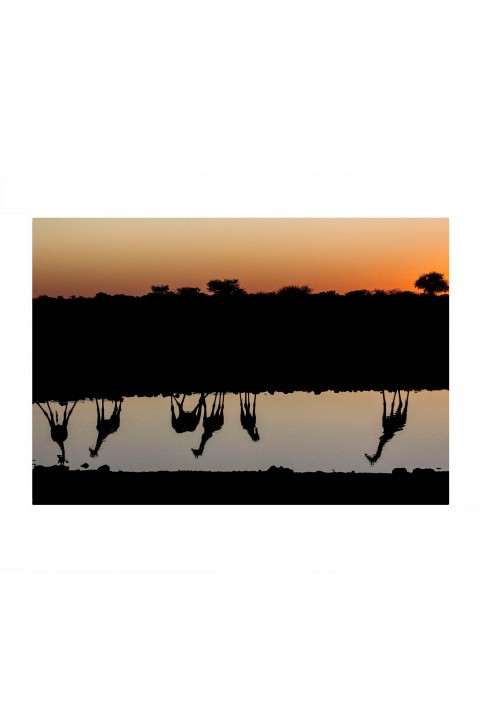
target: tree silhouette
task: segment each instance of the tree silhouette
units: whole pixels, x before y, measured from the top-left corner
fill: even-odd
[[[284,296],[291,296],[295,297],[309,295],[312,293],[312,288],[306,285],[301,286],[293,285],[283,287],[277,291],[277,295]]]
[[[166,295],[169,291],[169,285],[151,285],[151,292],[159,295]]]
[[[176,294],[179,296],[184,297],[189,297],[198,296],[200,293],[200,288],[196,287],[192,287],[184,286],[186,287],[181,287],[176,290]]]
[[[356,290],[350,291],[345,294],[345,297],[348,297],[354,299],[366,297],[368,297],[372,294],[369,290],[365,289],[360,289]]]
[[[424,294],[435,295],[438,293],[443,293],[448,292],[449,286],[447,282],[444,278],[443,274],[436,272],[430,272],[419,277],[414,284],[417,289],[422,290]]]
[[[207,287],[210,292],[217,296],[223,296],[221,297],[236,295],[242,295],[246,294],[244,289],[240,288],[238,279],[212,279],[207,283]]]

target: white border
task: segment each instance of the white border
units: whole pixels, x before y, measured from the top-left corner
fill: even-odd
[[[475,719],[479,716],[478,663],[479,486],[476,480],[477,311],[478,181],[478,43],[474,5],[467,2],[320,2],[192,3],[84,3],[81,8],[56,1],[17,0],[9,6],[0,45],[3,64],[0,163],[0,192],[3,308],[2,417],[3,474],[0,502],[2,588],[0,622],[2,632],[0,713],[9,720],[24,718],[256,718]],[[196,217],[450,217],[452,310],[451,501],[450,507],[254,508],[31,508],[27,502],[30,482],[29,323],[31,217],[43,216]]]

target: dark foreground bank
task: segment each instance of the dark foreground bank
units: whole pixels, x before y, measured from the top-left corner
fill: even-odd
[[[106,469],[80,471],[56,466],[51,468],[38,466],[33,471],[33,505],[125,505],[148,504],[175,505],[266,504],[271,505],[298,504],[410,504],[445,505],[449,503],[449,473],[425,469],[415,469],[410,473],[402,468],[395,469],[391,474],[369,473],[333,473],[315,472],[299,473],[283,468],[272,468],[266,471],[244,472],[159,471],[155,472],[112,472]]]

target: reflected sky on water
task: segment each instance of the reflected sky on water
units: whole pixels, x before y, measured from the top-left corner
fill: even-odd
[[[192,395],[184,397],[125,397],[122,402],[87,400],[77,402],[68,420],[67,437],[63,441],[66,461],[73,470],[87,462],[91,469],[107,463],[112,470],[146,471],[153,470],[264,470],[273,465],[288,467],[300,472],[320,470],[327,471],[389,472],[396,467],[427,467],[448,470],[448,391],[430,391],[410,392],[406,409],[407,393],[402,390],[400,395],[385,391],[385,406],[381,392],[295,393],[226,394]],[[55,425],[64,422],[64,406],[50,401],[50,412],[46,404],[33,405],[33,458],[36,465],[56,465],[62,456]]]

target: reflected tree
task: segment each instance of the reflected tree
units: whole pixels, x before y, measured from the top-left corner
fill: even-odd
[[[123,398],[113,401],[114,404],[112,413],[109,417],[105,417],[105,401],[102,397],[100,406],[98,399],[95,398],[97,414],[97,421],[96,428],[98,433],[95,448],[89,448],[91,458],[97,457],[101,446],[107,437],[118,430],[120,425],[120,416]]]
[[[60,447],[60,455],[57,456],[59,465],[63,466],[68,462],[65,457],[65,449],[64,444],[68,437],[68,423],[77,401],[74,402],[69,411],[67,401],[64,405],[62,422],[59,421],[58,411],[53,412],[48,401],[46,402],[47,410],[38,402],[36,403],[43,413],[49,423],[51,438]]]
[[[397,432],[402,430],[406,424],[407,418],[409,395],[409,391],[407,391],[406,400],[403,404],[400,390],[394,392],[389,414],[387,414],[387,404],[384,390],[382,390],[383,404],[382,425],[383,429],[383,433],[379,439],[379,443],[376,451],[374,455],[365,454],[371,465],[375,464],[381,456],[385,444],[391,440]],[[396,408],[395,405],[397,397],[398,392],[398,403]]]

